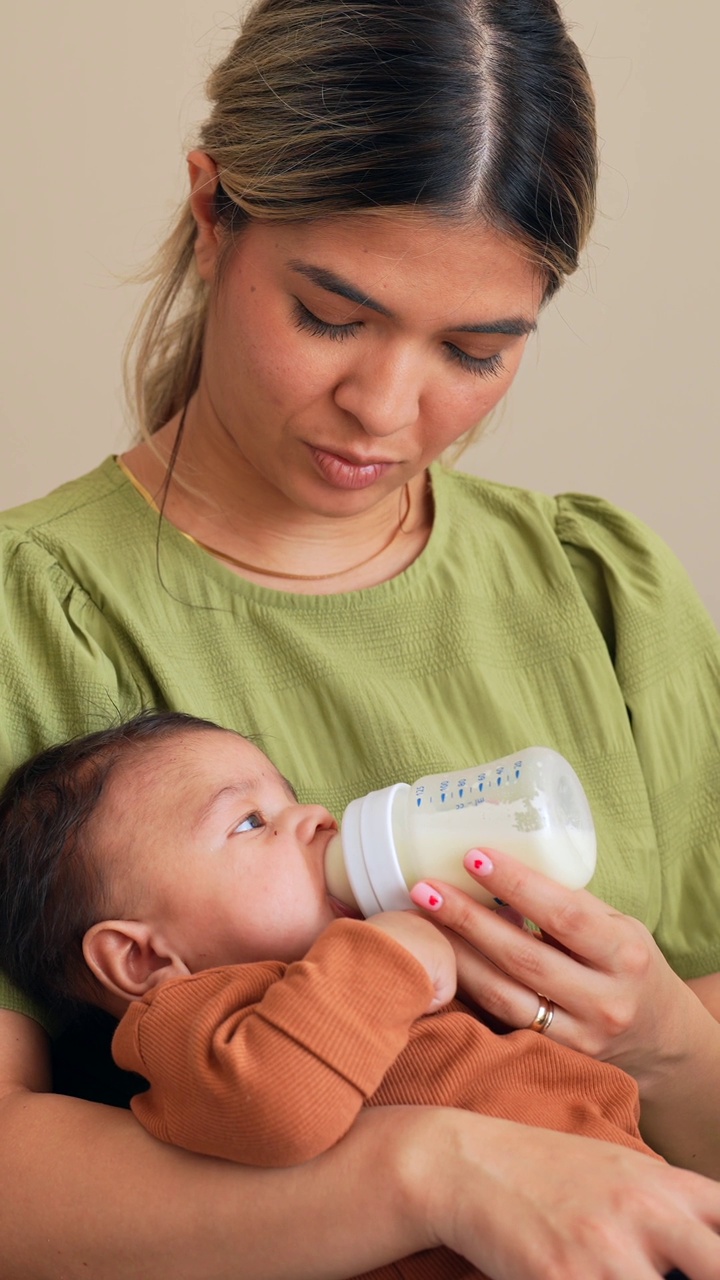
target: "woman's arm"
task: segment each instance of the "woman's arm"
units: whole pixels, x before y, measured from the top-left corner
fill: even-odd
[[[720,1021],[720,973],[712,973],[696,979],[691,979],[686,983],[695,993],[707,1009],[717,1021]]]
[[[432,1235],[416,1205],[407,1153],[414,1149],[413,1125],[400,1112],[375,1112],[326,1158],[295,1169],[278,1171],[250,1170],[177,1150],[150,1138],[130,1113],[37,1091],[48,1083],[44,1036],[36,1024],[21,1015],[1,1011],[0,1020],[0,1270],[3,1280],[88,1280],[168,1280],[238,1280],[291,1280],[348,1277],[434,1243]]]
[[[717,1280],[720,1264],[720,1240],[717,1213],[720,1202],[720,1186],[712,1181],[613,1144],[454,1112],[455,1120],[437,1134],[434,1162],[425,1179],[430,1195],[428,1213],[431,1224],[442,1223],[444,1242],[495,1280],[637,1280],[664,1276],[676,1268],[691,1280]],[[457,1164],[465,1167],[463,1179],[447,1181],[445,1171]],[[482,1146],[478,1155],[478,1136],[465,1122],[478,1119],[483,1123]]]
[[[224,1162],[192,1156],[151,1139],[128,1112],[45,1093],[50,1073],[45,1036],[35,1022],[21,1015],[0,1010],[0,1274],[4,1280],[88,1280],[167,1280],[236,1280],[241,1271],[245,1280],[320,1280],[350,1276],[431,1244],[431,1234],[413,1204],[404,1151],[412,1134],[401,1113],[375,1113],[328,1160],[285,1171],[248,1171]]]
[[[151,1139],[129,1113],[33,1091],[44,1082],[37,1055],[41,1033],[21,1015],[0,1012],[0,1066],[3,1088],[0,1106],[0,1270],[4,1280],[138,1280],[236,1280],[241,1269],[244,1280],[342,1280],[420,1250],[445,1243],[496,1280],[547,1280],[550,1259],[553,1277],[582,1275],[584,1280],[628,1280],[629,1275],[659,1275],[679,1266],[696,1280],[715,1280],[720,1270],[720,1186],[621,1147],[453,1110],[429,1108],[378,1108],[363,1112],[344,1141],[316,1160],[289,1170],[251,1170],[179,1151]]]
[[[647,929],[638,921],[617,912],[586,891],[567,890],[504,854],[491,850],[478,859],[468,858],[465,867],[491,892],[540,926],[550,946],[449,886],[433,880],[444,901],[432,917],[454,937],[460,987],[494,1016],[512,1027],[528,1027],[537,1011],[539,992],[551,999],[556,1007],[550,1037],[623,1069],[637,1079],[641,1098],[641,1127],[646,1141],[672,1162],[720,1179],[720,1107],[717,1084],[720,1074],[720,1025],[688,985],[668,965]]]

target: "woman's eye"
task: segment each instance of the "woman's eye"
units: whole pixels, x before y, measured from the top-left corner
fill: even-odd
[[[362,322],[358,321],[342,325],[328,323],[322,320],[307,309],[299,300],[295,298],[294,321],[297,328],[311,333],[315,336],[327,337],[335,341],[342,341],[357,334]]]
[[[457,363],[464,369],[479,376],[488,378],[498,376],[505,368],[502,355],[498,353],[483,358],[471,356],[451,343],[446,343],[445,346],[450,359]]]
[[[297,328],[311,333],[315,336],[329,338],[334,341],[342,341],[349,337],[355,337],[363,326],[361,321],[350,322],[346,324],[335,324],[324,321],[309,310],[300,300],[295,298],[294,321]],[[444,346],[449,358],[464,369],[478,376],[489,378],[499,375],[505,368],[501,354],[497,353],[485,358],[473,357],[448,341]]]
[[[240,822],[237,825],[234,830],[237,833],[243,833],[252,830],[258,829],[265,825],[260,813],[254,812],[247,816]]]

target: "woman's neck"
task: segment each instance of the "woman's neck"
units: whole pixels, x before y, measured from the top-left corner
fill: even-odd
[[[333,594],[373,586],[397,576],[415,560],[426,544],[432,525],[432,499],[425,471],[365,510],[356,515],[330,516],[299,508],[255,471],[228,441],[218,440],[210,449],[186,428],[168,482],[168,471],[180,420],[179,414],[153,437],[122,455],[124,465],[162,510],[165,518],[238,575],[268,587],[304,594]]]

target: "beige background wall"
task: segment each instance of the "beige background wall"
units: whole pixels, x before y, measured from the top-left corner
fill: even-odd
[[[463,465],[492,477],[555,492],[572,489],[602,493],[643,516],[665,536],[684,562],[720,624],[719,366],[717,313],[720,303],[718,236],[718,45],[720,41],[720,6],[709,0],[683,10],[676,0],[568,0],[565,6],[597,86],[604,166],[600,213],[585,269],[546,314],[509,402],[484,442],[469,453]],[[4,3],[1,81],[3,97],[2,289],[0,507],[30,498],[79,472],[128,442],[119,373],[122,340],[140,295],[118,282],[146,257],[183,187],[183,148],[202,112],[202,84],[208,65],[232,37],[234,4],[222,9],[206,0],[81,0],[23,5]]]

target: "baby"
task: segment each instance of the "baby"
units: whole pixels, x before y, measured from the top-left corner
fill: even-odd
[[[118,1065],[143,1076],[150,1086],[131,1101],[135,1116],[157,1139],[258,1167],[306,1162],[341,1139],[363,1106],[410,1104],[447,1105],[604,1139],[650,1153],[637,1131],[637,1087],[627,1075],[527,1030],[498,1036],[454,999],[456,978],[453,948],[438,929],[412,912],[389,912],[362,921],[327,894],[324,876],[324,852],[338,824],[324,808],[298,803],[291,786],[252,741],[205,721],[171,712],[144,714],[127,724],[46,750],[13,774],[0,798],[0,964],[18,985],[47,1005],[99,1005],[119,1019],[112,1050]],[[453,1270],[444,1250],[436,1275],[471,1274]]]

